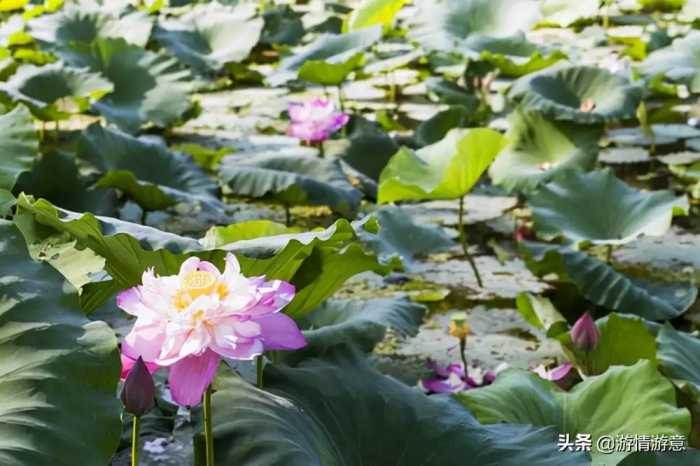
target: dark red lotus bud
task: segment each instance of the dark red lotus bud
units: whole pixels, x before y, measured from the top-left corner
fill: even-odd
[[[125,411],[135,416],[141,416],[153,408],[155,395],[155,386],[153,378],[142,358],[139,357],[124,382],[120,397],[125,409]]]
[[[590,314],[586,312],[577,321],[572,328],[570,333],[572,341],[575,347],[583,351],[589,352],[594,351],[597,346],[600,335],[599,329]]]

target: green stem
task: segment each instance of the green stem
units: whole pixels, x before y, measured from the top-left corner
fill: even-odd
[[[258,388],[262,389],[263,387],[263,375],[264,363],[263,356],[262,354],[256,357],[256,363],[257,385]]]
[[[139,460],[139,445],[140,423],[140,418],[137,416],[133,416],[132,425],[132,434],[131,457],[131,466],[138,466]]]
[[[285,214],[285,224],[288,228],[291,224],[291,210],[289,204],[284,204]]]
[[[475,262],[473,258],[470,254],[468,250],[468,242],[466,236],[464,225],[464,197],[461,197],[459,201],[459,211],[458,215],[459,227],[459,236],[460,242],[462,246],[465,257],[469,263],[476,278],[477,283],[480,288],[483,288],[483,284],[482,279]]]
[[[319,152],[319,157],[321,158],[325,158],[325,153],[324,142],[322,141],[320,141],[318,146]]]
[[[205,392],[203,404],[204,420],[205,450],[206,466],[214,466],[214,442],[212,424],[211,399],[212,389],[210,385]]]
[[[466,356],[466,338],[462,338],[461,340],[460,338],[460,355],[461,359],[464,369],[465,377],[468,376],[468,364]]]
[[[342,87],[342,83],[341,83],[337,85],[338,91],[339,110],[344,113],[345,108],[344,101],[344,97]]]
[[[148,211],[144,208],[142,208],[142,212],[141,214],[140,221],[142,225],[146,226],[147,224]]]
[[[608,244],[607,247],[606,258],[606,262],[611,265],[612,261],[613,250],[613,246],[612,244]]]

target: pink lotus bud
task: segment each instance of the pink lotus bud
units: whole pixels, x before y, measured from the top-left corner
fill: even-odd
[[[125,407],[125,411],[135,416],[141,416],[154,407],[155,387],[152,376],[142,358],[140,356],[129,373],[123,385],[121,393],[121,400]]]
[[[594,351],[597,346],[600,335],[599,329],[590,314],[591,313],[585,312],[578,320],[571,329],[570,333],[572,341],[575,347],[586,352]]]

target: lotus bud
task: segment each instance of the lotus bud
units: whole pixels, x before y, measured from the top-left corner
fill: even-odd
[[[120,397],[126,412],[138,417],[144,414],[154,407],[155,387],[153,378],[142,358],[139,357],[124,382]]]
[[[449,334],[461,340],[465,340],[470,333],[470,327],[466,319],[466,313],[460,312],[452,315],[449,325]]]
[[[594,351],[597,346],[600,335],[599,329],[590,314],[591,313],[585,312],[578,320],[571,329],[570,333],[572,341],[575,347],[583,351],[588,352]]]

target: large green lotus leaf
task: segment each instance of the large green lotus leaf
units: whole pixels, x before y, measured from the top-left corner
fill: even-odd
[[[399,147],[391,137],[375,123],[355,114],[347,127],[349,144],[346,151],[342,156],[342,160],[353,168],[374,181],[378,180],[382,171],[390,159],[397,151]]]
[[[483,128],[475,129],[453,129],[441,141],[414,151],[404,147],[395,154],[381,173],[378,194],[378,203],[384,203],[405,200],[450,199],[460,198],[468,193],[504,146],[504,137],[494,130]]]
[[[67,302],[63,290],[63,278],[48,266],[33,261],[29,256],[22,236],[11,222],[0,221],[2,235],[0,268],[2,305],[0,313],[0,357],[0,399],[0,463],[10,466],[91,465],[107,464],[118,445],[121,430],[120,407],[115,395],[119,376],[119,361],[116,337],[104,322],[89,322]]]
[[[537,232],[545,237],[561,236],[574,243],[590,242],[596,244],[618,245],[630,242],[641,236],[662,236],[668,231],[674,215],[687,215],[689,207],[687,197],[676,197],[672,191],[643,192],[630,187],[608,170],[587,173],[571,172],[563,174],[554,181],[542,186],[527,198],[533,211],[533,218]]]
[[[499,155],[489,169],[489,173],[494,183],[510,191],[527,191],[537,188],[540,184],[548,182],[562,172],[570,170],[589,170],[593,168],[598,154],[598,141],[602,133],[601,128],[576,125],[568,122],[560,122],[547,119],[537,112],[528,112],[518,109],[510,115],[510,128],[507,137],[509,144]]]
[[[410,213],[397,206],[382,206],[371,214],[376,218],[380,228],[377,233],[368,232],[358,227],[358,233],[361,240],[387,262],[391,256],[399,256],[407,269],[411,264],[412,260],[419,256],[424,256],[431,253],[447,250],[455,244],[448,234],[440,226],[418,224],[412,217]]]
[[[596,440],[604,435],[627,434],[652,435],[688,435],[690,428],[690,413],[685,409],[677,408],[675,391],[671,383],[657,372],[655,365],[648,361],[641,361],[630,367],[614,366],[601,375],[588,378],[568,392],[564,392],[553,383],[542,379],[530,372],[518,370],[510,370],[500,374],[492,385],[478,390],[471,390],[455,395],[481,422],[488,424],[503,422],[555,427],[557,432],[571,434],[575,439],[575,434],[582,433],[591,434],[593,439],[593,465],[608,466],[615,465],[631,452],[621,452],[608,455],[599,452],[596,447]]]
[[[526,109],[537,110],[549,119],[570,121],[582,124],[601,124],[612,121],[633,117],[641,100],[641,87],[632,84],[625,78],[601,68],[586,66],[570,66],[541,72],[535,75],[523,77],[514,84],[509,93],[510,98],[521,102]],[[592,109],[585,107],[595,105]]]
[[[534,327],[545,331],[548,337],[556,337],[568,331],[569,326],[566,320],[547,297],[539,296],[535,296],[525,292],[518,294],[516,301],[517,309],[524,319]]]
[[[360,52],[350,56],[345,60],[330,62],[322,60],[307,60],[298,70],[298,77],[299,79],[326,86],[337,86],[343,83],[351,72],[362,65],[364,61],[364,54]]]
[[[326,205],[336,212],[351,218],[359,205],[362,195],[348,180],[337,160],[332,161],[311,156],[273,152],[264,152],[252,156],[248,154],[233,154],[222,161],[220,173],[221,177],[234,194],[255,198],[270,198],[288,205]]]
[[[115,193],[111,190],[92,189],[93,180],[80,174],[74,155],[63,152],[50,151],[38,158],[29,172],[24,173],[19,177],[15,186],[15,192],[22,192],[46,199],[63,208],[79,211],[85,211],[100,215],[112,215],[116,212],[117,202]]]
[[[697,399],[700,395],[700,339],[687,333],[675,330],[669,326],[665,326],[660,329],[657,337],[658,349],[657,356],[664,374],[680,386],[688,391]]]
[[[266,366],[264,377],[265,391],[261,391],[238,378],[230,380],[213,397],[215,447],[217,462],[245,466],[269,466],[386,465],[399,463],[404,466],[584,466],[591,462],[585,454],[557,452],[554,430],[510,425],[482,426],[466,411],[450,400],[431,397],[379,373],[360,357],[334,352],[326,358],[305,360],[298,367]]]
[[[381,27],[367,28],[350,33],[337,35],[329,34],[324,34],[311,43],[297,50],[295,54],[283,60],[273,74],[267,77],[268,83],[273,86],[278,86],[296,78],[300,68],[308,61],[320,61],[332,64],[344,63],[359,53],[368,48],[381,38]]]
[[[450,107],[437,113],[429,119],[422,122],[416,127],[414,134],[415,143],[418,147],[422,147],[437,143],[445,137],[451,129],[469,127],[470,119],[474,113],[473,109],[468,108],[462,105],[451,105]]]
[[[5,217],[11,214],[12,210],[16,203],[16,199],[13,194],[9,191],[4,189],[0,189],[0,217]]]
[[[355,31],[365,28],[379,25],[385,27],[391,26],[393,20],[406,3],[406,0],[363,0],[363,2],[355,8],[348,18],[344,26],[345,31]]]
[[[88,109],[93,101],[98,100],[103,96],[113,90],[113,85],[98,74],[81,69],[71,68],[59,62],[38,67],[33,65],[24,65],[19,67],[6,83],[0,84],[0,92],[6,93],[9,98],[26,104],[32,111],[34,115],[43,120],[55,120],[67,118],[72,113],[79,113]]]
[[[549,52],[544,52],[537,50],[533,52],[528,56],[511,56],[501,53],[494,53],[486,50],[481,53],[480,58],[485,61],[490,63],[498,69],[502,75],[517,78],[547,68],[568,57],[561,51],[556,50]]]
[[[129,198],[139,205],[145,211],[154,211],[166,209],[178,203],[174,198],[162,191],[158,185],[151,183],[139,181],[131,171],[125,170],[110,170],[95,183],[95,188],[112,188],[117,189],[127,194]]]
[[[255,18],[255,5],[251,3],[240,5],[236,7],[225,6],[218,3],[197,5],[184,15],[175,20],[161,22],[154,32],[154,37],[165,47],[178,57],[178,59],[200,74],[204,75],[220,71],[227,63],[240,62],[246,59],[260,38],[264,23],[262,18]]]
[[[557,337],[572,361],[576,362],[580,367],[585,368],[588,375],[596,375],[604,373],[612,366],[631,366],[642,360],[648,360],[656,364],[657,352],[657,345],[655,336],[650,332],[644,320],[634,316],[613,313],[595,321],[601,335],[595,350],[589,353],[582,352],[574,347],[572,343],[570,333],[566,332]]]
[[[128,43],[122,39],[97,39],[89,45],[74,49],[62,55],[65,61],[75,67],[89,67],[92,71],[100,73],[114,84],[114,91],[94,104],[95,108],[108,120],[128,132],[136,132],[143,125],[149,122],[161,127],[166,127],[178,121],[191,106],[189,95],[193,86],[189,72],[178,68],[177,60]]]
[[[509,77],[519,77],[542,70],[567,57],[565,53],[552,48],[540,46],[528,41],[523,32],[511,37],[487,40],[473,46],[474,52],[480,52],[479,58],[493,65],[499,70],[500,74]]]
[[[156,210],[171,206],[176,200],[187,202],[200,202],[220,209],[222,206],[216,195],[218,190],[216,184],[187,155],[171,152],[163,145],[147,142],[114,129],[105,128],[98,124],[92,124],[81,134],[78,144],[78,156],[86,161],[105,174],[96,185],[100,187],[111,187],[121,189],[135,201],[148,210]]]
[[[263,16],[265,24],[260,41],[266,44],[276,44],[295,45],[299,43],[305,34],[304,25],[301,19],[302,14],[295,11],[288,5],[281,5],[266,10]]]
[[[692,92],[700,92],[700,31],[690,31],[686,36],[675,39],[670,46],[654,51],[639,65],[638,69],[646,78],[651,79],[658,76],[662,76],[672,81],[686,84]]]
[[[650,320],[670,320],[683,314],[696,301],[698,290],[692,283],[664,283],[632,278],[616,271],[609,265],[583,252],[561,247],[532,243],[527,243],[526,248],[531,256],[528,265],[535,274],[543,276],[549,273],[557,273],[561,280],[573,282],[586,299],[598,305],[617,312],[635,314]]]
[[[24,106],[19,105],[5,115],[0,115],[0,145],[2,149],[0,156],[0,189],[11,191],[15,184],[18,177],[24,172],[31,170],[33,164],[38,151],[38,140],[31,114]]]
[[[413,336],[417,334],[425,313],[425,307],[405,299],[372,299],[370,300],[328,300],[302,321],[305,336],[311,347],[316,351],[329,348],[342,343],[353,345],[366,351],[372,351],[375,345],[384,339],[387,329],[391,328],[399,334]]]
[[[210,228],[200,242],[205,249],[213,249],[238,241],[249,240],[263,237],[281,235],[295,232],[293,229],[282,224],[267,220],[252,220],[225,226],[214,226]]]
[[[225,250],[233,252],[238,256],[243,255],[252,262],[247,273],[251,275],[266,275],[287,280],[296,286],[297,293],[293,302],[284,309],[286,313],[296,318],[301,318],[312,312],[326,299],[342,286],[347,279],[362,272],[369,271],[384,275],[401,267],[401,262],[394,257],[386,258],[379,256],[360,243],[358,231],[361,228],[375,234],[378,230],[377,222],[372,219],[359,226],[354,226],[345,220],[340,220],[327,229],[309,232],[284,234],[248,240],[241,240],[222,246]]]
[[[683,451],[651,452],[640,452],[630,455],[621,462],[618,466],[694,466],[700,463],[700,450],[690,448]]]
[[[44,44],[49,49],[60,53],[64,50],[78,46],[87,46],[95,40],[101,38],[120,38],[131,44],[141,47],[145,47],[149,39],[153,25],[151,19],[145,14],[141,12],[134,12],[120,15],[119,10],[86,4],[86,2],[72,2],[54,13],[39,16],[29,21],[29,31],[32,37]]]
[[[215,250],[204,250],[198,241],[168,233],[153,228],[106,217],[96,217],[90,214],[81,215],[57,209],[45,200],[35,201],[21,194],[18,200],[18,215],[30,215],[48,232],[36,227],[31,230],[36,232],[27,242],[40,241],[59,232],[67,233],[76,240],[78,247],[90,249],[105,259],[105,269],[114,282],[113,286],[99,286],[95,291],[101,293],[96,297],[91,297],[89,309],[94,309],[116,291],[140,284],[143,270],[152,266],[157,274],[166,275],[177,273],[182,262],[194,254],[222,267],[225,253],[233,252],[240,262],[243,273],[249,276],[262,276],[289,281],[295,285],[297,293],[291,304],[284,311],[295,317],[301,317],[311,312],[343,285],[348,278],[365,271],[385,274],[399,266],[395,261],[385,264],[379,263],[375,254],[365,249],[358,241],[356,231],[348,221],[340,219],[324,231],[282,235],[233,242]]]
[[[600,13],[600,4],[599,0],[580,0],[573,2],[569,0],[544,0],[541,5],[541,9],[543,16],[543,21],[548,24],[554,24],[563,27],[568,27],[581,20],[593,17],[597,17]]]
[[[538,2],[530,0],[421,0],[416,2],[418,9],[408,35],[428,49],[468,52],[482,47],[484,43],[496,39],[504,38],[528,31],[538,20],[540,16]]]
[[[645,10],[672,11],[677,10],[683,7],[687,0],[637,0],[638,4]]]

